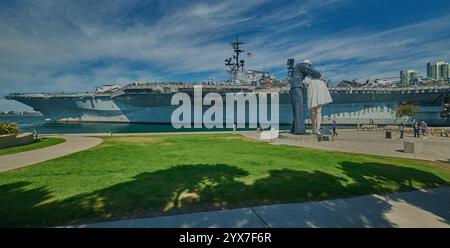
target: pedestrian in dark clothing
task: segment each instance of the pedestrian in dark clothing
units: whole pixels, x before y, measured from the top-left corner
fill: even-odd
[[[337,130],[337,124],[336,120],[333,120],[332,125],[333,135],[337,136],[338,134],[336,130]]]
[[[415,121],[413,126],[414,132],[414,137],[419,138],[420,138],[420,126],[419,122],[416,121],[416,123]]]
[[[405,127],[403,123],[404,122],[401,122],[399,127],[400,135],[400,139],[403,139],[404,137],[404,133]]]

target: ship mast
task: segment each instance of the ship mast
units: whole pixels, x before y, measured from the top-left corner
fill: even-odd
[[[229,73],[229,77],[228,81],[230,82],[234,82],[237,80],[239,71],[244,72],[245,61],[243,60],[239,60],[239,55],[245,51],[240,49],[242,48],[239,46],[245,44],[239,41],[239,37],[237,34],[236,40],[237,41],[232,43],[234,54],[233,56],[227,59],[225,59],[225,65],[229,67],[230,68],[226,71]]]

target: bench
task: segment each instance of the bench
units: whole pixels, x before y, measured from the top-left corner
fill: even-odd
[[[334,136],[332,130],[328,128],[320,128],[319,130],[320,134],[317,135],[318,139],[318,141],[333,141]]]
[[[377,125],[361,125],[361,129],[364,131],[377,131],[378,127]]]
[[[384,127],[384,130],[387,131],[397,131],[399,130],[399,126],[393,125],[388,125]]]
[[[413,134],[414,133],[414,129],[409,127],[410,128],[405,128],[404,133],[407,134]]]
[[[429,130],[430,135],[440,135],[442,137],[449,137],[450,131],[450,130],[442,128],[433,128]]]

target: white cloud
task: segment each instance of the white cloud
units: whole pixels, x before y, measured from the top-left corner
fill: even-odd
[[[314,25],[320,25],[322,20],[315,14],[347,5],[349,1],[327,0],[316,1],[308,0],[287,2],[274,5],[265,0],[245,1],[207,1],[193,4],[183,1],[163,1],[159,2],[110,0],[106,1],[66,1],[46,0],[37,2],[19,1],[14,5],[6,5],[0,11],[0,94],[17,91],[88,91],[102,83],[117,82],[123,83],[136,80],[153,81],[170,80],[178,75],[197,73],[225,76],[223,60],[231,55],[231,46],[223,40],[231,39],[237,31],[246,36],[246,48],[253,51],[254,56],[247,61],[250,68],[258,69],[275,67],[277,71],[284,71],[286,59],[292,57],[299,59],[307,57],[324,66],[325,74],[335,80],[360,78],[396,74],[404,67],[424,67],[427,60],[450,57],[450,45],[448,31],[450,27],[450,16],[443,17],[382,31],[362,29],[337,31],[332,33],[317,32],[308,36],[303,31]],[[137,15],[133,13],[143,10],[148,11]]]
[[[284,65],[285,58],[294,57],[298,59],[310,58],[317,64],[326,64],[321,68],[326,70],[326,74],[335,80],[350,79],[359,79],[389,75],[389,76],[398,75],[400,70],[406,68],[416,68],[425,74],[425,64],[430,61],[440,59],[448,59],[450,55],[450,34],[446,31],[450,29],[450,15],[389,30],[378,31],[364,30],[352,30],[320,35],[294,43],[288,40],[279,46],[267,47],[254,62],[257,66],[268,65],[266,61],[274,61],[275,65]]]

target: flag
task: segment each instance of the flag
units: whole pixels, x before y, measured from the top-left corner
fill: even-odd
[[[252,52],[247,52],[247,57],[252,57],[253,56]]]

